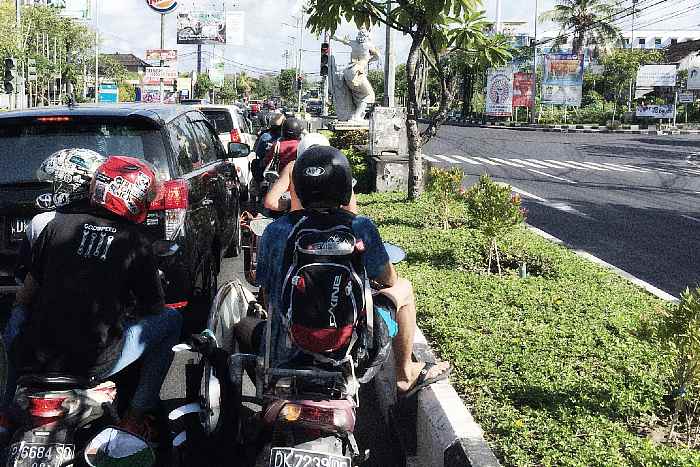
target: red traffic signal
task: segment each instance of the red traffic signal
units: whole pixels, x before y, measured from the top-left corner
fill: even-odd
[[[321,44],[321,67],[320,72],[321,76],[328,76],[328,68],[330,52],[330,44],[325,42]]]

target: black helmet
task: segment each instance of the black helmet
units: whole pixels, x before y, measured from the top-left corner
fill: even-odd
[[[292,176],[295,190],[304,208],[335,208],[349,204],[352,194],[352,172],[348,160],[340,150],[329,146],[313,146],[304,152],[295,163]]]
[[[282,128],[282,135],[284,139],[300,139],[301,135],[303,131],[303,125],[300,119],[294,118],[289,118],[284,121]]]

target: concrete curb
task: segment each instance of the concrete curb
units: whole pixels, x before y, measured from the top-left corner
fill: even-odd
[[[640,287],[649,293],[663,300],[675,303],[679,302],[678,298],[662,290],[603,260],[585,251],[576,249],[562,240],[544,231],[526,223],[527,229],[536,234],[552,242],[563,246],[571,250],[577,255],[582,257],[600,266],[613,272],[632,283]]]
[[[483,436],[483,432],[458,394],[448,381],[441,381],[419,392],[416,422],[417,446],[416,455],[407,459],[407,466],[482,467],[497,467],[501,465]],[[420,329],[417,329],[414,345],[414,354],[420,361],[435,361],[435,357]]]

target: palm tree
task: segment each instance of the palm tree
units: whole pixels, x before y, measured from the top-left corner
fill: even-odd
[[[573,34],[572,48],[574,53],[579,54],[583,48],[592,47],[595,54],[607,50],[621,41],[621,31],[614,23],[613,18],[617,10],[608,0],[558,0],[553,9],[545,12],[539,18],[540,22],[552,21],[560,25],[561,32],[554,44],[555,47],[566,42],[569,35]]]

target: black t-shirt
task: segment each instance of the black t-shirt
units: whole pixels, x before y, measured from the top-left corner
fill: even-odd
[[[32,249],[31,275],[39,285],[39,292],[19,340],[21,359],[20,367],[34,371],[52,371],[84,376],[96,375],[111,369],[119,356],[123,339],[123,324],[128,314],[138,316],[161,311],[164,305],[163,293],[151,244],[139,226],[117,219],[82,213],[60,215],[47,225]]]

